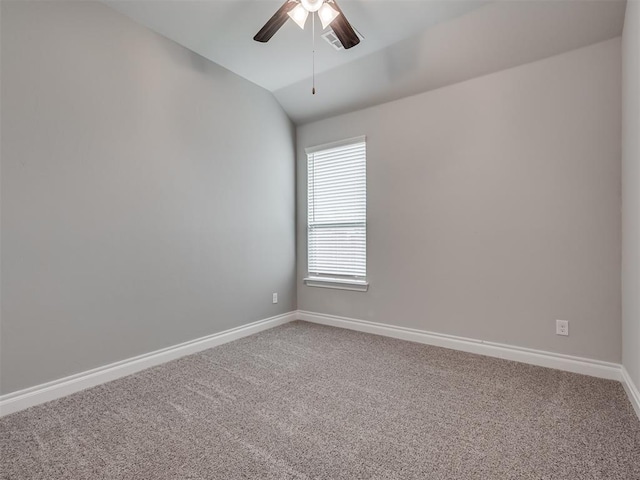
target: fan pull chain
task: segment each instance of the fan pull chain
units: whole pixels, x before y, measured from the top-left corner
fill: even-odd
[[[312,69],[312,95],[315,95],[316,91],[315,90],[315,13],[312,13]]]

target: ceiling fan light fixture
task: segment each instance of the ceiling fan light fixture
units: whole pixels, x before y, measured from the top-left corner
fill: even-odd
[[[324,3],[319,10],[318,14],[322,24],[322,28],[325,29],[340,13],[337,11],[327,3]]]
[[[309,12],[315,12],[319,10],[323,4],[325,0],[300,0],[303,7]]]
[[[309,13],[302,4],[299,4],[288,13],[289,17],[302,29],[304,29],[307,18]]]
[[[333,32],[341,45],[346,50],[352,48],[360,43],[360,38],[356,32],[347,20],[344,14],[338,5],[336,0],[284,0],[284,3],[258,32],[254,37],[255,41],[262,43],[268,42],[291,17],[303,30],[309,13],[313,14],[321,9],[323,5],[328,4],[328,8],[324,8],[322,13],[323,21],[323,27],[331,24]],[[332,10],[338,13],[336,16]]]

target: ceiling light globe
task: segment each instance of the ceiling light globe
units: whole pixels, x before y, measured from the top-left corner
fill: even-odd
[[[318,12],[318,16],[319,16],[322,24],[322,28],[325,29],[340,13],[333,8],[327,3],[324,3]]]
[[[315,12],[320,9],[324,1],[325,0],[301,0],[301,3],[306,10],[310,12]]]
[[[288,12],[289,17],[303,30],[309,13],[309,12],[304,9],[302,5],[298,4],[292,11]]]

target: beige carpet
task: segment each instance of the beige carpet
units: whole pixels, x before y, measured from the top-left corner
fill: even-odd
[[[619,383],[308,323],[296,322],[185,358],[52,402],[0,419],[0,475],[2,479],[374,479],[563,479],[640,479],[640,424]]]

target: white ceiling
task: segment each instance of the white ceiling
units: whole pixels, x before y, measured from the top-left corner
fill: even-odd
[[[215,0],[203,1],[181,0],[105,0],[107,4],[142,24],[270,91],[274,91],[310,77],[312,72],[312,50],[311,17],[303,31],[292,21],[288,21],[267,44],[253,41],[253,37],[285,0]],[[343,0],[338,3],[352,24],[366,39],[350,50],[337,51],[319,37],[321,26],[316,21],[316,72],[323,72],[363,57],[419,32],[434,24],[462,14],[483,4],[475,0],[467,1],[435,0],[431,1],[401,0]]]
[[[304,32],[289,20],[266,45],[253,41],[253,36],[285,0],[104,0],[107,4],[142,24],[259,85],[272,91],[292,120],[298,124],[410,95],[536,60],[618,36],[622,32],[625,2],[617,0],[516,0],[494,2],[475,0],[338,0],[350,23],[365,37],[359,45],[349,50],[336,51],[320,38],[316,37],[316,95],[311,95],[311,63],[312,41],[310,20]]]

